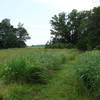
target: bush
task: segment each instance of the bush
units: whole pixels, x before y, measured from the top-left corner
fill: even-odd
[[[89,48],[88,47],[87,44],[88,46],[87,39],[83,38],[81,38],[76,45],[76,47],[80,50],[85,51]]]
[[[84,85],[85,86],[86,86],[89,91],[94,92],[100,92],[100,52],[94,51],[90,52],[86,52],[85,54],[83,54],[79,57],[78,58],[76,61],[76,66],[77,72],[80,77],[80,78],[82,81]]]

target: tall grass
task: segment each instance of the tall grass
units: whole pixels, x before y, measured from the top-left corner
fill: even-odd
[[[32,88],[29,87],[24,85],[22,86],[23,85],[18,85],[14,87],[9,90],[9,92],[8,92],[4,95],[2,96],[2,100],[32,100],[33,99],[32,95],[33,97],[34,91],[32,93]]]
[[[49,72],[50,68],[52,70],[59,69],[59,67],[63,62],[64,64],[64,55],[60,54],[56,54],[46,53],[45,54],[43,53],[41,54],[35,53],[32,54],[27,56],[19,57],[15,58],[17,59],[13,59],[9,61],[5,64],[1,64],[0,71],[0,76],[2,80],[8,83],[19,82],[37,83],[44,83],[46,82],[48,78],[50,73],[49,74],[50,70]]]
[[[85,54],[82,54],[81,57],[80,55],[76,61],[76,66],[77,74],[78,74],[80,79],[83,83],[85,87],[89,90],[90,94],[92,94],[96,97],[98,97],[99,96],[100,98],[100,52],[98,51],[94,51],[90,52],[86,52]]]
[[[3,65],[4,64],[1,65],[0,70],[0,75],[1,79],[9,83],[10,82],[18,81],[23,80],[24,80],[24,79],[26,72],[25,72],[27,68],[27,64],[25,59],[23,58],[19,58],[17,59],[17,58],[10,61]]]
[[[100,96],[99,97],[100,91],[100,85],[99,87],[100,79],[99,81],[100,73],[100,58],[100,52],[98,51],[87,52],[79,55],[80,52],[78,50],[70,49],[71,50],[65,49],[51,49],[25,48],[26,49],[21,49],[1,50],[0,53],[0,100],[99,100]],[[3,84],[5,83],[11,83],[9,84]]]

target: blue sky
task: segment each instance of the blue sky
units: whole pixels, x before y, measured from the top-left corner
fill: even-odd
[[[0,13],[1,13],[0,17],[0,21],[5,18],[7,18],[11,19],[11,24],[12,24],[16,27],[19,22],[23,23],[25,28],[26,28],[28,32],[31,37],[31,39],[26,42],[28,44],[26,45],[39,44],[45,44],[50,38],[50,22],[49,24],[51,17],[55,14],[59,14],[57,13],[63,12],[63,11],[68,13],[69,12],[73,9],[84,10],[93,8],[93,6],[95,6],[99,5],[99,2],[94,0],[0,0]]]

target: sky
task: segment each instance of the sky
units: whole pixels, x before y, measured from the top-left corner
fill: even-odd
[[[45,44],[49,39],[50,41],[50,28],[51,30],[50,22],[51,18],[56,14],[61,13],[59,12],[64,12],[69,13],[72,9],[76,9],[80,11],[81,10],[87,10],[91,9],[95,6],[100,6],[100,1],[98,0],[0,0],[0,14],[1,12],[0,19],[0,23],[3,19],[8,18],[11,20],[11,24],[17,27],[18,23],[20,22],[24,24],[24,26],[27,30],[31,38],[31,39],[26,42],[27,45],[32,45]]]

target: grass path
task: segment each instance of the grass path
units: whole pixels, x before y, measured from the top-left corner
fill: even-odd
[[[73,77],[75,70],[74,71],[72,67],[71,67],[73,62],[72,61],[68,63],[63,65],[61,70],[58,71],[46,87],[41,90],[40,94],[35,97],[34,100],[69,100],[69,99],[71,100],[71,98],[75,98],[73,96],[73,94],[75,91],[75,86],[76,88],[75,83],[75,79],[74,81]],[[70,89],[71,86],[71,91]],[[75,97],[75,94],[74,95]]]
[[[66,64],[62,65],[62,69],[56,72],[55,74],[48,84],[41,90],[39,94],[35,96],[33,100],[94,100],[91,98],[86,94],[86,97],[85,95],[83,96],[80,95],[78,89],[79,91],[80,82],[78,83],[76,76],[74,66],[73,68],[74,61],[75,59],[71,60],[69,60]]]

